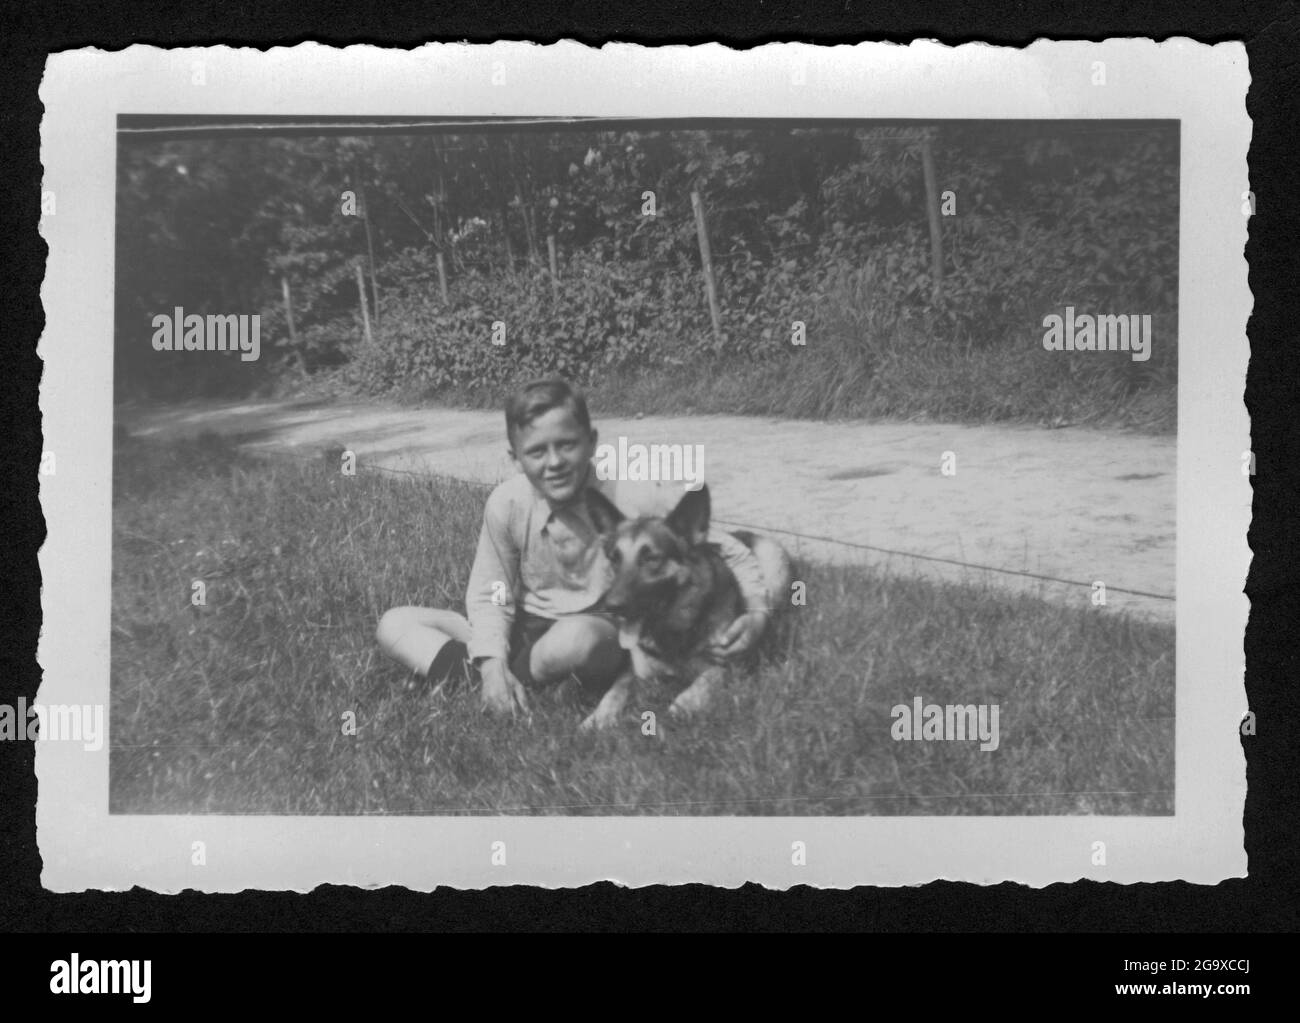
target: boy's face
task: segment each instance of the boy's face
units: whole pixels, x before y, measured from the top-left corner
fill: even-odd
[[[514,433],[511,454],[534,488],[553,503],[564,504],[576,499],[582,492],[596,447],[597,431],[584,429],[567,407],[561,406],[545,412]]]

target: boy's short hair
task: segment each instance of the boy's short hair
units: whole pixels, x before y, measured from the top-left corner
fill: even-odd
[[[506,401],[505,412],[508,438],[512,445],[517,431],[521,430],[538,417],[556,408],[567,408],[585,430],[590,431],[591,423],[586,400],[581,391],[562,378],[553,376],[533,380],[524,385]]]

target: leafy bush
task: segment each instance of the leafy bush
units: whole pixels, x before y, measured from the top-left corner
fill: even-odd
[[[1133,125],[948,122],[941,126],[807,127],[776,125],[697,130],[459,133],[437,136],[176,142],[125,149],[119,166],[117,356],[125,376],[182,393],[204,387],[233,390],[262,376],[297,375],[340,366],[350,385],[367,390],[493,395],[520,378],[555,371],[586,383],[648,373],[714,379],[724,370],[771,394],[733,392],[739,404],[828,411],[862,407],[999,416],[1084,392],[1101,403],[1143,391],[1172,392],[1177,363],[1178,133],[1175,123]],[[207,373],[155,359],[143,332],[153,311],[177,304],[194,311],[257,310],[262,315],[264,362]],[[1071,304],[1081,312],[1150,313],[1159,326],[1152,361],[1040,359],[1044,319]],[[691,194],[703,201],[714,257],[722,328],[715,333],[706,304]],[[933,278],[922,154],[932,150],[942,202],[942,281]],[[972,394],[921,384],[957,364],[970,369]],[[373,308],[374,344],[364,344],[357,294],[357,266]],[[797,321],[817,340],[808,360],[789,344]],[[555,288],[545,268],[548,236],[560,249],[560,280]],[[298,330],[290,338],[281,289],[288,282]],[[435,253],[443,252],[451,294],[442,302]],[[1006,394],[978,396],[996,379]],[[504,345],[492,344],[497,322],[505,325]]]
[[[445,387],[492,388],[523,378],[555,372],[586,382],[596,368],[649,363],[668,350],[689,351],[707,342],[708,313],[682,300],[691,283],[680,273],[660,273],[657,279],[637,264],[610,264],[581,254],[567,264],[555,293],[548,275],[538,270],[493,277],[469,272],[450,288],[450,302],[444,307],[436,285],[420,275],[386,294],[383,320],[372,347],[360,346],[355,355],[355,379],[372,390],[416,386],[434,390]],[[494,344],[494,327],[502,323],[504,343]]]

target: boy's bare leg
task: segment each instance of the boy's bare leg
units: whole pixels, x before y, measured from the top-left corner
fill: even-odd
[[[383,652],[415,672],[425,675],[439,652],[450,639],[468,645],[471,633],[468,621],[464,616],[452,611],[419,607],[400,607],[389,610],[381,618],[375,636]]]
[[[625,653],[618,643],[617,626],[607,618],[591,615],[574,615],[557,620],[532,648],[529,665],[535,680],[543,685],[558,682],[576,674],[587,691],[600,692],[614,680],[625,661]]]
[[[575,674],[587,692],[605,692],[596,709],[581,725],[584,730],[609,726],[617,722],[630,696],[634,679],[626,654],[618,642],[618,630],[614,623],[603,617],[580,615],[558,620],[534,646],[530,660],[530,668],[538,681],[551,683]]]

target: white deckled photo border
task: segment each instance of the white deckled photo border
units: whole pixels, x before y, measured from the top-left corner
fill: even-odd
[[[1249,77],[1243,44],[1116,39],[1097,43],[1040,41],[1022,49],[976,44],[767,45],[744,52],[708,46],[436,44],[410,51],[308,44],[262,51],[232,48],[81,50],[51,55],[41,88],[43,187],[58,192],[57,214],[41,220],[49,254],[42,294],[47,323],[40,343],[44,448],[57,453],[57,473],[39,478],[48,536],[40,555],[44,623],[39,646],[42,703],[108,705],[111,584],[114,238],[118,114],[556,116],[638,118],[1175,118],[1181,123],[1177,478],[1176,803],[1173,817],[382,817],[109,815],[109,742],[93,753],[76,743],[38,742],[38,838],[45,886],[56,891],[310,889],[320,884],[472,888],[510,884],[575,886],[607,879],[627,885],[697,882],[730,887],[753,881],[772,888],[918,884],[937,879],[1040,885],[1078,880],[1214,882],[1246,874],[1242,817],[1246,788],[1239,724],[1245,709],[1243,642],[1251,485],[1241,466],[1251,443],[1244,395],[1250,298],[1245,259]],[[1108,863],[1094,867],[1090,854],[1096,841],[1106,842]],[[1089,81],[1095,60],[1109,69],[1104,88]],[[192,842],[206,843],[206,866],[191,865]],[[203,87],[190,86],[193,62],[204,65]],[[505,865],[493,865],[493,844],[509,849]],[[791,862],[795,842],[805,843],[805,863]]]

